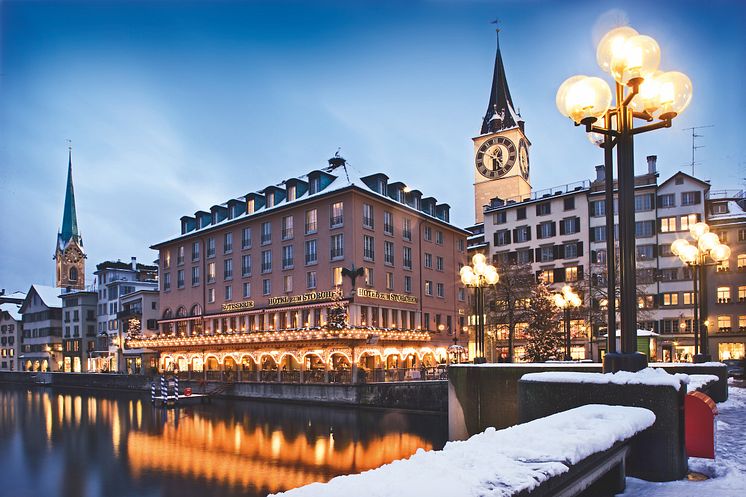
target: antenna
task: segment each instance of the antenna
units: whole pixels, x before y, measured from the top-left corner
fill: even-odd
[[[702,145],[696,145],[696,138],[700,138],[704,136],[696,133],[696,130],[706,128],[711,128],[715,125],[703,125],[701,126],[696,126],[688,128],[683,129],[683,131],[691,131],[692,141],[692,159],[690,165],[692,169],[692,176],[695,176],[695,166],[697,163],[695,160],[695,153],[697,149],[705,147]]]

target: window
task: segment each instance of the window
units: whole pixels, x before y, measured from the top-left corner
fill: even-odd
[[[249,282],[244,282],[242,288],[243,286],[243,298],[246,299],[251,297],[251,283]]]
[[[411,230],[411,219],[407,218],[404,218],[403,221],[402,235],[403,239],[407,241],[411,241],[412,237]]]
[[[284,216],[282,219],[282,225],[281,234],[282,240],[287,240],[292,239],[294,235],[293,228],[293,216]]]
[[[393,272],[386,272],[386,289],[389,290],[393,290],[394,288],[394,276]]]
[[[163,280],[164,284],[164,290],[168,292],[171,288],[171,274],[169,273],[165,273],[164,276]]]
[[[330,255],[332,260],[344,258],[344,238],[343,234],[338,234],[331,237],[331,253]]]
[[[436,286],[436,293],[437,297],[442,298],[444,298],[444,284],[442,283],[437,283]]]
[[[316,271],[310,271],[306,273],[306,277],[307,289],[315,289],[317,285],[317,275]]]
[[[465,301],[465,289],[463,288],[458,288],[458,300],[462,302]]]
[[[216,252],[215,245],[215,240],[212,236],[207,239],[207,257],[209,258],[214,257]]]
[[[430,296],[434,295],[433,294],[433,285],[432,281],[426,279],[424,288],[425,294],[425,295]]]
[[[332,276],[333,285],[336,286],[342,285],[343,281],[343,277],[342,272],[343,268],[341,267],[337,267],[333,268],[333,278]]]
[[[242,258],[242,275],[243,277],[250,276],[252,271],[251,255],[243,255]]]
[[[274,206],[275,204],[275,195],[273,191],[268,191],[266,194],[266,208],[270,208]]]
[[[330,225],[331,228],[334,228],[343,226],[344,219],[343,214],[343,202],[339,201],[332,204],[331,208]]]
[[[602,242],[606,241],[606,226],[597,226],[591,228],[591,241]]]
[[[433,254],[425,253],[424,264],[425,268],[429,268],[432,269],[432,255]]]
[[[510,244],[510,231],[506,229],[502,230],[495,232],[494,238],[495,246],[501,246]]]
[[[162,255],[163,263],[163,268],[166,269],[170,268],[170,252],[168,251],[164,251]],[[105,280],[104,278],[104,282],[105,284]]]
[[[180,288],[184,288],[185,283],[184,279],[185,277],[184,272],[185,271],[181,269],[177,271],[177,287]]]
[[[374,261],[375,259],[374,237],[365,235],[363,237],[363,259],[370,261]]]
[[[233,273],[233,268],[232,259],[228,259],[224,260],[224,279],[228,280],[232,279]]]
[[[363,207],[363,227],[371,229],[374,229],[374,219],[373,206],[364,202]]]
[[[726,260],[718,262],[718,263],[716,267],[716,272],[725,272],[729,271],[729,260],[726,259]]]
[[[578,281],[578,267],[566,267],[565,270],[565,281],[568,282],[574,282]]]
[[[384,264],[394,266],[394,243],[389,241],[384,241]]]
[[[698,222],[698,214],[689,214],[680,218],[681,222],[680,223],[680,230],[685,231],[689,230],[692,225]]]
[[[739,315],[738,319],[739,323],[739,331],[746,331],[746,315]]]
[[[670,217],[666,218],[660,218],[660,232],[663,233],[676,231],[676,217]]]
[[[270,295],[271,293],[271,280],[269,279],[263,279],[262,282],[262,287],[263,295]]]
[[[554,260],[554,247],[552,246],[544,246],[539,249],[540,251],[540,256],[541,262],[550,262]]]
[[[599,200],[590,202],[590,207],[591,217],[601,217],[605,216],[605,200]]]
[[[516,214],[517,220],[522,220],[526,219],[526,208],[524,207],[519,207],[518,209],[517,207]]]
[[[635,237],[652,237],[654,234],[654,230],[655,222],[652,220],[648,221],[641,221],[635,222]]]
[[[267,273],[272,271],[272,254],[270,250],[262,251],[261,272],[263,273]]]
[[[296,185],[289,185],[287,188],[287,199],[288,201],[292,201],[296,199],[297,191]]]
[[[431,227],[426,225],[423,229],[423,237],[425,241],[432,241],[432,231]]]
[[[261,244],[264,245],[271,243],[271,222],[265,222],[261,224]]]
[[[404,289],[405,293],[411,293],[412,289],[412,277],[408,275],[404,275]]]
[[[689,306],[694,304],[694,293],[692,292],[683,292],[683,304]]]
[[[536,205],[536,215],[539,216],[547,215],[551,214],[551,203],[549,202],[544,202]]]
[[[742,229],[739,229],[738,232],[738,241],[746,241],[746,228]]]
[[[561,235],[573,234],[577,233],[580,229],[580,218],[576,217],[566,218],[561,221],[561,225],[560,232]]]
[[[728,241],[728,232],[726,231],[719,231],[715,233],[718,235],[718,236],[721,243],[727,243]]]
[[[548,284],[554,283],[554,273],[553,269],[545,269],[547,270],[540,271],[538,275],[538,280]]]
[[[638,308],[643,309],[650,309],[654,308],[654,296],[652,295],[645,295],[638,297]]]
[[[317,240],[315,239],[305,241],[305,264],[307,265],[316,264],[318,260],[317,247]]]
[[[678,305],[678,293],[663,293],[662,296],[662,305],[665,306],[674,306]]]
[[[200,254],[200,244],[197,240],[197,242],[193,242],[192,247],[192,261],[196,261],[199,260]]]
[[[444,269],[444,258],[441,256],[436,256],[436,269],[439,271],[443,271]]]
[[[676,206],[675,199],[675,194],[666,194],[658,196],[658,208],[671,208]]]
[[[500,224],[505,224],[507,221],[507,215],[506,211],[501,211],[493,214],[493,224],[497,225]]]
[[[664,257],[671,257],[675,255],[671,252],[671,245],[669,244],[662,244],[658,246],[658,252],[659,256]]]
[[[516,260],[518,264],[527,264],[531,262],[532,262],[531,257],[531,251],[530,249],[526,249],[524,250],[520,250],[516,251]]]
[[[718,315],[717,318],[717,326],[719,331],[731,331],[731,317],[728,315]]]
[[[742,270],[746,269],[746,254],[739,254],[737,257],[737,269]]]
[[[556,226],[554,222],[550,221],[547,221],[542,223],[537,226],[537,238],[542,239],[549,238],[556,235]]]
[[[409,247],[404,247],[403,250],[403,265],[404,269],[412,270],[412,249]]]
[[[232,233],[229,232],[224,234],[224,254],[227,254],[232,252],[232,242],[233,240]]]
[[[701,192],[697,191],[692,191],[688,192],[681,192],[681,206],[695,205],[701,203]]]
[[[225,287],[225,300],[232,300],[232,286],[228,285],[226,286]]]
[[[207,293],[207,297],[208,303],[214,303],[215,301],[215,289],[213,288],[208,288]]]
[[[200,270],[199,266],[193,266],[192,269],[191,278],[191,282],[192,286],[196,286],[199,285],[200,281]]]
[[[717,303],[731,303],[731,294],[730,287],[717,287],[716,293],[717,297]]]
[[[285,275],[283,278],[283,282],[284,292],[288,293],[293,291],[293,282],[292,275]]]
[[[654,259],[655,255],[655,245],[637,245],[636,248],[636,259],[639,261],[649,261]]]
[[[207,283],[212,283],[215,281],[216,275],[216,269],[215,262],[209,262],[207,266]]]
[[[645,194],[635,195],[634,201],[635,207],[635,212],[649,211],[654,208],[654,204],[653,200],[655,195],[651,193],[647,193]]]
[[[364,283],[369,286],[373,286],[374,284],[374,274],[373,269],[365,267],[364,270],[363,275]]]
[[[184,255],[185,251],[183,246],[179,246],[177,250],[177,265],[183,265],[184,263]]]
[[[564,210],[566,211],[575,209],[575,197],[566,197],[564,200]]]
[[[442,231],[438,230],[436,230],[436,236],[435,240],[436,244],[441,245],[443,245],[444,241],[444,235]]]
[[[384,211],[384,234],[389,235],[393,235],[393,229],[394,231],[393,222],[393,215],[392,213],[388,211]]]
[[[572,258],[577,258],[578,256],[578,248],[577,243],[573,242],[571,243],[564,244],[564,257],[565,259]]]
[[[294,265],[294,256],[293,245],[287,245],[283,247],[282,265],[283,269],[292,269]]]
[[[519,226],[514,230],[515,236],[515,243],[520,243],[530,241],[531,237],[530,230],[529,226]]]
[[[317,209],[312,209],[305,212],[305,234],[311,234],[316,233],[318,228],[317,221]]]
[[[318,176],[314,176],[316,177],[311,178],[309,186],[309,194],[314,194],[320,191],[320,179]]]

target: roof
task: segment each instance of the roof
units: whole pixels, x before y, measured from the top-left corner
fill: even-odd
[[[11,318],[17,321],[21,321],[22,317],[20,312],[21,304],[9,302],[0,304],[0,312],[8,312]]]
[[[69,158],[66,193],[64,203],[62,226],[59,235],[59,240],[63,245],[74,238],[82,247],[82,241],[79,234],[77,221],[72,173],[71,152],[71,148],[69,151]]]
[[[497,47],[494,66],[491,92],[487,110],[482,122],[481,134],[493,133],[501,130],[519,127],[523,120],[515,109],[508,86],[502,59],[499,41],[499,28],[497,31]]]
[[[710,183],[706,182],[688,174],[681,171],[678,171],[670,177],[658,185],[658,189],[672,180],[677,176],[681,175],[692,181],[700,184],[704,186],[709,189],[711,187]]]
[[[447,204],[440,203],[436,205],[433,215],[407,204],[406,199],[422,193],[414,189],[404,194],[406,200],[398,201],[387,193],[381,193],[371,186],[371,178],[380,178],[380,173],[361,176],[354,171],[341,157],[330,159],[330,166],[321,170],[315,170],[298,178],[293,178],[310,184],[310,177],[323,174],[330,183],[324,185],[315,193],[304,192],[292,200],[282,199],[269,208],[265,206],[258,208],[250,214],[245,212],[232,218],[228,217],[220,221],[171,237],[164,241],[154,244],[150,248],[157,249],[163,245],[177,240],[189,237],[197,233],[203,233],[249,218],[262,216],[269,212],[275,212],[287,207],[300,204],[309,200],[348,190],[355,189],[370,195],[385,199],[403,208],[414,212],[436,223],[441,224],[461,233],[468,234],[466,230],[438,217],[438,211]],[[257,191],[264,191],[269,187],[266,187]],[[287,180],[277,185],[283,185]],[[246,196],[255,195],[251,193]]]
[[[11,302],[22,303],[26,296],[25,292],[18,291],[8,294],[0,294],[0,302]]]
[[[27,296],[27,298],[35,291],[39,296],[44,304],[48,307],[53,308],[62,308],[62,302],[60,296],[62,289],[48,286],[33,284]]]
[[[728,212],[720,214],[712,214],[708,216],[707,221],[718,221],[733,220],[737,219],[746,218],[746,212],[736,201],[730,200],[727,203]]]

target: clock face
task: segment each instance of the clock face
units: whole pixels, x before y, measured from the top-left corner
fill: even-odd
[[[498,136],[485,141],[478,149],[475,160],[476,166],[481,175],[487,178],[496,178],[504,176],[513,166],[516,162],[517,156],[517,151],[514,143],[509,139],[503,136]]]
[[[521,173],[524,179],[528,180],[529,174],[529,163],[528,146],[525,140],[521,139],[519,145],[518,158],[520,166]]]
[[[82,259],[83,255],[79,249],[75,247],[72,247],[65,251],[64,257],[66,262],[71,263],[77,263]]]

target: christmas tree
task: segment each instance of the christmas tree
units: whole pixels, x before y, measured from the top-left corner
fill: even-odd
[[[525,333],[527,342],[526,346],[525,359],[532,362],[543,362],[549,360],[557,360],[562,358],[563,337],[557,317],[558,310],[555,305],[550,291],[545,282],[542,281],[532,289],[530,305],[527,314],[529,325]]]
[[[332,298],[332,304],[328,310],[328,319],[327,324],[329,329],[334,330],[340,330],[347,327],[347,318],[348,318],[346,305],[342,300],[342,291],[335,291]]]

